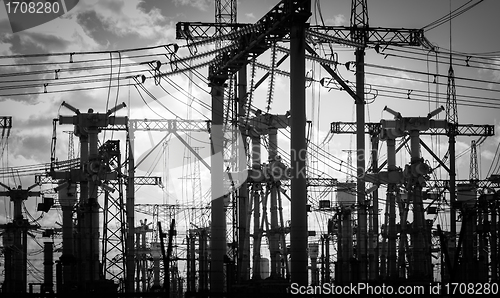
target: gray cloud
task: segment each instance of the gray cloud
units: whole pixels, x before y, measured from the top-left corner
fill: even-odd
[[[13,134],[10,139],[11,147],[16,149],[11,153],[15,157],[23,157],[30,160],[36,160],[42,162],[50,162],[50,156],[51,138],[50,134],[45,135],[45,134],[30,135],[22,136]]]

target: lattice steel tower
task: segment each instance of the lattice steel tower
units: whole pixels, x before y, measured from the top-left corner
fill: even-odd
[[[479,179],[479,174],[477,158],[477,145],[475,140],[472,140],[471,143],[470,163],[470,168],[469,179],[471,183],[476,183]]]

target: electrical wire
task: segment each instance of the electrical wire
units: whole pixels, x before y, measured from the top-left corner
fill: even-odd
[[[450,21],[454,18],[459,16],[464,13],[468,11],[482,2],[484,1],[482,0],[477,1],[479,2],[474,3],[469,6],[465,7],[467,5],[473,1],[474,0],[470,0],[453,11],[452,11],[448,14],[436,20],[421,28],[422,29],[426,32],[436,28]]]
[[[31,58],[49,57],[60,56],[69,56],[71,62],[74,55],[87,55],[108,54],[112,52],[118,52],[123,53],[141,51],[146,50],[150,50],[162,48],[171,47],[175,49],[175,47],[180,47],[176,44],[168,44],[166,45],[162,45],[147,47],[142,47],[125,49],[109,51],[92,51],[70,52],[44,53],[32,54],[10,55],[0,55],[0,59],[8,59]]]

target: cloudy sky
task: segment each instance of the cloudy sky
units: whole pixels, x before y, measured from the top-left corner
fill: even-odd
[[[186,46],[186,41],[175,39],[175,23],[183,21],[214,22],[214,0],[81,0],[76,7],[61,17],[39,26],[13,34],[4,5],[0,5],[0,116],[13,116],[13,127],[8,141],[2,140],[2,168],[49,163],[52,132],[52,119],[73,113],[60,105],[64,101],[83,111],[91,108],[101,113],[118,103],[126,102],[129,108],[120,111],[117,115],[140,119],[187,119],[208,120],[210,99],[206,77],[208,67],[196,67],[212,57],[189,60],[181,68],[191,65],[196,71],[170,75],[160,82],[148,79],[142,85],[135,81],[133,76],[153,74],[148,63],[158,59],[162,64],[160,71],[169,72],[176,68],[168,63],[173,43],[179,44],[178,57],[188,57],[215,49],[213,44],[193,48]],[[499,129],[500,55],[500,41],[498,37],[500,1],[437,0],[372,0],[368,2],[370,27],[426,28],[425,36],[436,48],[438,53],[423,49],[388,47],[378,54],[370,47],[366,55],[366,78],[369,103],[366,110],[366,121],[375,122],[392,117],[383,111],[386,105],[406,116],[423,116],[445,103],[450,44],[455,53],[453,62],[456,79],[459,123],[490,124]],[[345,180],[347,155],[342,150],[355,148],[354,136],[328,136],[330,123],[336,121],[355,121],[354,102],[343,90],[323,88],[318,81],[328,74],[318,65],[308,61],[306,68],[313,82],[307,86],[307,118],[312,121],[311,140],[326,152],[345,161],[342,166],[332,157],[325,159],[319,153],[309,161],[315,172]],[[161,145],[138,169],[138,174],[161,176],[168,187],[163,189],[143,187],[138,193],[138,201],[150,203],[183,201],[192,193],[185,191],[189,179],[179,179],[190,174],[189,165],[193,159],[173,136],[167,146]],[[351,0],[324,1],[314,4],[311,25],[319,24],[349,26]],[[254,23],[276,4],[277,0],[239,0],[237,6],[237,21],[243,23]],[[347,80],[354,82],[354,73],[342,65],[354,60],[353,48],[334,45],[314,45],[320,54],[337,59],[340,74]],[[277,74],[270,112],[283,115],[289,108],[289,85],[287,76]],[[499,140],[498,136],[486,139],[479,149],[481,178],[485,178],[492,163]],[[163,138],[163,134],[137,133],[136,156],[142,156]],[[63,132],[73,129],[67,125],[57,127],[57,158],[63,160],[67,157],[68,135]],[[449,22],[434,28],[426,26],[447,15],[452,10],[476,3],[480,4],[451,20],[451,35]],[[268,79],[254,92],[252,104],[264,111],[268,105]],[[184,137],[195,147],[200,147],[201,156],[208,157],[208,134],[194,133]],[[447,138],[424,138],[429,146],[441,157],[445,155]],[[469,157],[467,153],[458,160],[458,179],[468,179]],[[108,132],[99,136],[101,142],[114,138],[125,144],[125,134]],[[466,152],[470,145],[471,138],[458,137],[457,153]],[[279,142],[285,153],[289,147],[289,132],[285,131],[279,137]],[[208,191],[208,170],[201,165],[203,192]],[[19,184],[17,176],[10,175],[2,178],[5,184]],[[265,52],[257,61],[267,65],[271,64],[270,54]],[[33,177],[21,177],[24,188],[33,183]],[[402,154],[397,158],[400,166],[408,161],[408,154]],[[8,212],[5,198],[0,203],[0,213]],[[255,81],[259,80],[265,71],[256,67]],[[279,69],[287,72],[290,63],[288,58]],[[437,164],[429,155],[424,154],[432,166]],[[284,53],[278,52],[278,60]]]

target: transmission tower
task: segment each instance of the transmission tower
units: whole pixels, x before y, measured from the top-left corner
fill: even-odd
[[[355,53],[356,61],[356,94],[358,98],[356,101],[356,119],[358,128],[356,133],[357,153],[357,201],[359,205],[358,216],[358,224],[357,237],[359,269],[359,275],[361,282],[367,279],[367,240],[365,235],[367,235],[367,213],[365,201],[365,182],[363,177],[365,170],[365,137],[364,133],[365,113],[365,93],[364,89],[365,81],[364,64],[365,48],[368,40],[367,29],[369,28],[368,21],[368,9],[366,0],[352,0],[351,5],[351,12],[350,25],[353,32],[351,39],[361,44],[361,46],[356,47]]]
[[[479,175],[477,159],[476,141],[472,140],[471,143],[470,163],[470,166],[469,179],[471,183],[476,183],[479,179]]]
[[[458,133],[457,129],[458,123],[458,118],[456,97],[455,76],[454,78],[453,62],[451,48],[451,18],[450,21],[450,64],[448,74],[447,94],[446,101],[446,119],[448,123],[449,150],[448,148],[450,165],[449,169],[450,187],[450,202],[451,206],[454,206],[456,199],[456,172],[455,149],[456,137]],[[456,210],[452,207],[450,210],[450,230],[452,239],[451,248],[451,252],[454,249],[456,240]],[[453,262],[454,257],[453,253],[451,253],[451,258]]]
[[[237,169],[236,159],[237,149],[236,143],[238,135],[237,132],[237,122],[238,120],[235,96],[236,83],[235,80],[236,76],[230,76],[228,82],[228,87],[224,95],[223,119],[224,126],[223,128],[228,138],[223,145],[224,169],[230,172],[235,172]],[[237,19],[236,0],[215,0],[215,23],[221,25],[216,27],[216,36],[221,36],[232,31],[232,26],[224,26],[227,25],[236,24]],[[233,223],[226,226],[226,240],[228,244],[234,244],[238,242],[237,227],[237,215],[236,213],[237,197],[235,192],[228,193],[229,205],[227,205],[226,222]],[[234,263],[236,257],[236,250],[232,249],[226,253]],[[219,39],[216,44],[216,48],[220,48],[231,41],[223,41]],[[231,245],[228,247],[232,248],[235,247]],[[226,278],[232,278],[227,275]]]
[[[75,158],[74,145],[74,132],[72,131],[63,131],[63,132],[68,134],[68,161],[72,160]]]
[[[237,20],[237,0],[215,0],[215,24],[235,24]],[[216,36],[219,36],[227,34],[232,30],[232,26],[216,26]],[[216,45],[219,49],[222,44],[222,41],[219,40]]]
[[[346,152],[348,153],[347,160],[347,167],[346,182],[351,182],[353,174],[352,173],[352,154],[353,152],[357,152],[357,150],[353,149],[346,149],[341,151]]]

